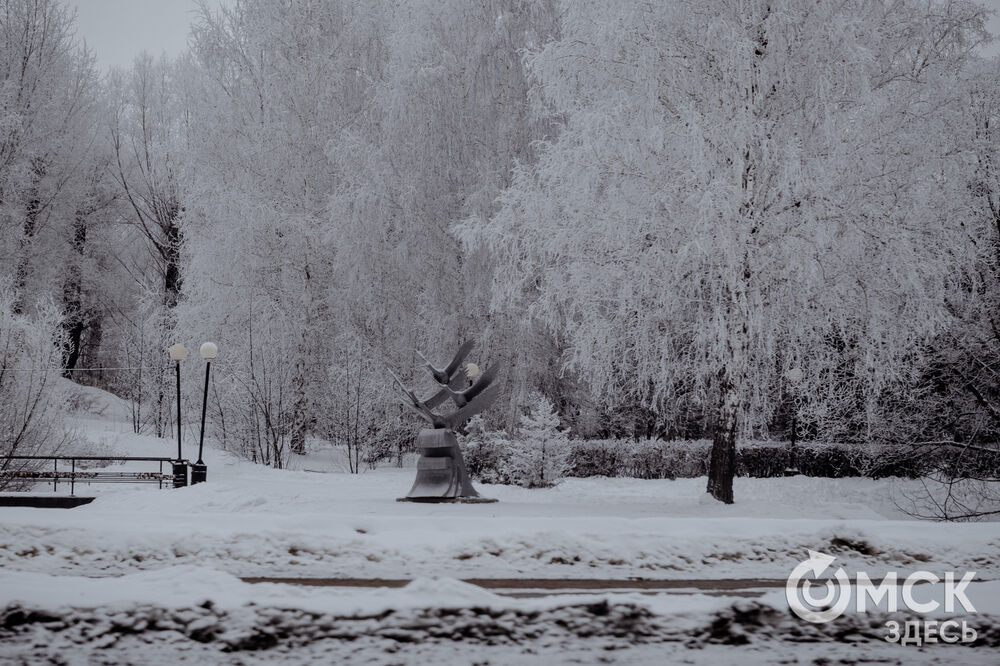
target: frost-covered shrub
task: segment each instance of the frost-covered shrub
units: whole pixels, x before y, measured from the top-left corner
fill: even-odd
[[[748,445],[738,446],[736,454],[736,475],[758,478],[770,478],[784,476],[787,469],[793,467],[791,450],[788,443],[780,442],[755,442]],[[798,446],[796,448],[801,451],[804,447]]]
[[[530,488],[551,486],[564,477],[569,469],[570,444],[567,432],[560,428],[560,420],[551,402],[541,394],[535,393],[529,397],[531,405],[527,414],[521,416],[517,435],[510,443],[507,465],[514,483]]]
[[[532,403],[528,413],[522,416],[516,433],[512,436],[505,432],[487,430],[481,418],[477,417],[470,421],[460,442],[468,471],[474,479],[487,483],[513,484],[531,488],[552,486],[567,474],[570,469],[571,444],[566,431],[560,428],[559,418],[550,402],[542,394],[534,393],[531,397]]]
[[[833,478],[852,477],[900,477],[915,478],[943,470],[957,477],[1000,478],[1000,453],[952,446],[918,450],[896,447],[873,448],[847,444],[831,444],[820,442],[799,442],[794,449],[786,441],[749,441],[738,446],[736,460],[736,476],[759,478],[783,477],[790,468],[805,476]],[[599,440],[569,440],[566,476],[581,477],[603,476],[648,479],[696,478],[708,475],[711,440],[665,441],[660,440],[603,439]],[[519,445],[505,433],[481,430],[466,438],[465,453],[469,471],[476,479],[491,483],[520,483],[518,473],[512,466],[511,452]]]
[[[967,450],[959,447],[943,447],[933,454],[923,459],[938,462],[934,467],[935,471],[947,472],[952,478],[960,478],[967,477],[987,480],[1000,478],[1000,451],[993,450],[971,449]]]
[[[381,422],[373,423],[369,430],[370,436],[359,444],[356,448],[362,451],[360,459],[368,469],[375,470],[379,464],[391,462],[398,466],[402,466],[404,455],[414,450],[413,444],[415,437],[412,426],[400,422],[398,418],[394,419],[390,414],[382,418]],[[353,472],[358,473],[358,459],[356,456],[353,465]],[[347,446],[348,458],[351,454],[351,447]],[[349,470],[351,465],[349,461]]]
[[[711,440],[677,441],[645,440],[590,440],[573,442],[568,475],[577,477],[602,476],[653,479],[692,478],[707,475],[711,445]],[[848,476],[864,476],[863,471],[879,469],[878,465],[867,457],[868,453],[855,447],[812,443],[798,443],[794,456],[788,442],[752,441],[738,446],[736,460],[736,475],[758,478],[783,477],[787,469],[796,468],[804,475],[836,478]]]
[[[919,447],[898,447],[881,450],[866,457],[864,475],[874,478],[897,477],[916,478],[926,476],[937,476],[942,474],[951,479],[981,479],[986,480],[1000,478],[1000,451],[986,449],[977,445],[969,446],[958,445],[927,445]]]
[[[811,442],[799,442],[793,452],[789,442],[773,441],[750,441],[737,448],[736,475],[757,478],[783,477],[788,469],[794,469],[806,476],[833,478],[852,477],[903,477],[914,478],[941,470],[960,476],[985,477],[995,478],[1000,476],[1000,453],[950,447],[917,451],[899,448],[871,448],[852,445]],[[581,477],[600,476],[654,479],[690,478],[707,475],[711,442],[707,440],[681,441],[639,440],[588,440],[572,442],[569,476]]]
[[[862,471],[866,466],[865,461],[866,455],[864,451],[850,446],[835,445],[811,444],[796,446],[795,466],[803,475],[810,476],[836,478],[865,476]]]
[[[66,437],[61,411],[62,399],[59,387],[59,370],[61,362],[60,315],[53,305],[43,303],[32,315],[16,313],[14,305],[16,301],[13,291],[5,286],[0,286],[0,425],[0,470],[23,470],[29,468],[28,461],[11,460],[11,456],[42,455],[54,452]],[[0,479],[0,487],[4,487],[4,481]]]
[[[569,460],[569,475],[583,478],[597,476],[618,476],[628,465],[626,459],[630,453],[630,447],[625,444],[624,440],[584,440],[573,442]]]
[[[573,442],[568,476],[585,477],[591,476],[628,477],[650,479],[699,477],[707,474],[711,442],[706,440],[668,442],[657,440],[588,440]]]
[[[477,416],[470,420],[465,429],[465,433],[459,439],[468,472],[475,479],[484,483],[505,484],[513,483],[507,461],[511,448],[510,438],[505,431],[487,429],[481,416]]]

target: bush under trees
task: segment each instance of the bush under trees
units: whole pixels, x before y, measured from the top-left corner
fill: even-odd
[[[520,417],[520,425],[512,436],[504,432],[486,430],[482,419],[478,417],[470,422],[464,439],[466,464],[471,475],[482,482],[520,485],[528,488],[551,487],[564,477],[570,469],[570,441],[567,432],[560,428],[560,420],[549,400],[537,392],[529,395],[531,403],[528,412]]]
[[[62,355],[61,318],[55,306],[43,305],[30,315],[17,312],[15,291],[3,285],[0,289],[0,425],[0,469],[13,471],[28,469],[30,461],[11,460],[12,456],[44,455],[55,451],[65,437],[60,410],[62,402],[59,371]],[[0,488],[4,487],[4,481],[0,478]]]
[[[872,448],[846,444],[800,443],[793,448],[787,442],[753,441],[738,446],[736,453],[736,476],[760,478],[774,478],[797,472],[805,476],[832,478],[857,477],[879,478],[898,477],[911,478],[945,476],[949,478],[1000,478],[1000,452],[958,447]],[[703,477],[708,474],[712,441],[708,440],[679,441],[602,439],[567,441],[565,477],[621,477],[645,479],[670,479]],[[521,484],[521,479],[511,473],[510,454],[517,447],[499,432],[478,431],[470,435],[466,451],[466,461],[470,472],[477,480],[488,483]]]

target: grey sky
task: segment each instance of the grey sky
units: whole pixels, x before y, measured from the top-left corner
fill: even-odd
[[[980,3],[992,9],[995,13],[990,18],[988,25],[989,29],[994,36],[1000,38],[1000,0],[980,0]],[[1000,52],[1000,39],[987,47],[986,51],[988,55],[994,55]]]
[[[95,53],[100,67],[129,66],[140,51],[147,50],[155,56],[165,53],[173,57],[186,48],[188,32],[197,0],[67,0],[78,10],[78,33]],[[989,26],[994,35],[1000,35],[1000,11],[991,18]],[[981,3],[995,10],[1000,9],[1000,0],[980,0]],[[987,49],[989,55],[1000,53],[1000,42],[996,42]]]
[[[99,67],[129,66],[137,55],[145,49],[155,56],[165,53],[170,56],[176,56],[186,48],[188,31],[197,5],[195,0],[68,0],[69,4],[77,9],[77,34],[96,55]]]

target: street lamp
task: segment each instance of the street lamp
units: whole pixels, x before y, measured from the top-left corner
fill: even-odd
[[[178,453],[177,458],[173,465],[174,488],[187,486],[187,464],[183,461],[181,443],[181,434],[182,430],[181,415],[181,393],[180,362],[186,358],[187,354],[186,348],[179,343],[172,346],[168,349],[169,356],[175,363],[176,384],[177,396],[177,435]]]
[[[192,485],[206,481],[207,477],[207,468],[202,458],[208,393],[211,361],[217,357],[218,353],[218,349],[217,345],[211,342],[204,342],[200,348],[200,355],[206,362],[206,367],[204,391],[203,396],[203,404],[201,416],[201,425],[199,442],[198,459],[196,463],[192,465],[191,478]]]

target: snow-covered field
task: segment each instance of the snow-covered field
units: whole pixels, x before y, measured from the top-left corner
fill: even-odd
[[[848,616],[828,625],[809,625],[790,615],[781,590],[762,587],[784,580],[810,549],[835,555],[847,571],[866,571],[874,578],[893,570],[978,571],[977,580],[1000,580],[1000,523],[943,524],[912,521],[894,506],[911,483],[848,479],[737,479],[734,507],[705,500],[704,480],[571,479],[548,491],[480,485],[480,493],[501,500],[494,504],[419,504],[395,502],[409,490],[414,470],[388,468],[356,475],[316,471],[338,467],[329,450],[292,461],[298,471],[263,469],[209,448],[209,483],[180,490],[159,490],[152,486],[81,486],[77,493],[97,495],[95,502],[72,510],[0,508],[0,660],[26,664],[47,659],[101,663],[207,660],[265,664],[273,660],[394,663],[533,663],[537,662],[715,663],[742,643],[741,660],[766,662],[789,654],[805,663],[824,658],[901,663],[944,658],[962,663],[997,663],[1000,637],[1000,588],[982,583],[970,591],[980,613],[972,620],[981,634],[976,646],[903,647],[883,642],[885,615]],[[745,595],[602,593],[518,598],[462,583],[467,578],[646,579],[760,579],[761,588]],[[134,436],[113,401],[96,396],[78,417],[79,431],[92,441],[127,455],[173,455],[173,441]],[[238,577],[286,577],[415,579],[401,589],[319,588],[242,582]]]

